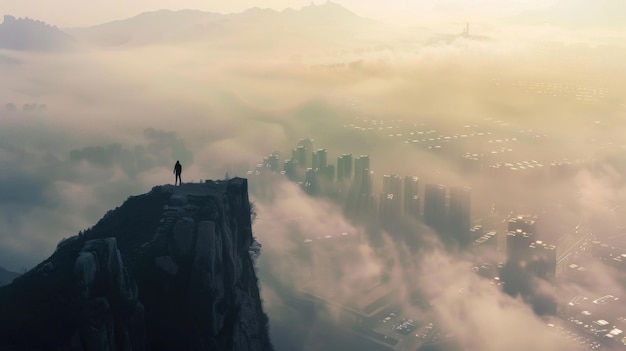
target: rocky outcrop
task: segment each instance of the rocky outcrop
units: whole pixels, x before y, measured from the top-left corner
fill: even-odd
[[[257,280],[249,250],[253,242],[246,180],[237,178],[230,181],[155,187],[150,193],[128,199],[124,205],[108,214],[95,226],[81,235],[62,242],[50,258],[0,291],[0,350],[134,350],[271,350],[267,318],[262,309]]]

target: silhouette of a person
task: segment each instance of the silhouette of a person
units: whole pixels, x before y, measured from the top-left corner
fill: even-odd
[[[181,172],[182,174],[182,166],[178,160],[177,160],[175,165],[173,173],[175,174],[175,185],[176,185],[178,181],[178,185],[182,185]]]

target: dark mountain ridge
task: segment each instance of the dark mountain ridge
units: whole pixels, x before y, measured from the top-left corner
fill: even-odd
[[[229,181],[154,187],[148,194],[131,197],[120,207],[107,213],[94,227],[61,242],[53,255],[6,287],[0,288],[0,350],[272,350],[268,332],[268,320],[262,309],[258,285],[250,250],[253,241],[246,179],[236,178]]]

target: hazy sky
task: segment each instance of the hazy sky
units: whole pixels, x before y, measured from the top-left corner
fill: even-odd
[[[263,21],[256,26],[244,21],[221,27],[151,25],[101,33],[104,45],[52,53],[0,50],[0,164],[11,170],[0,173],[0,267],[19,272],[33,267],[54,252],[57,242],[93,225],[106,213],[130,196],[148,192],[154,185],[174,182],[172,168],[176,159],[182,162],[184,183],[231,176],[249,176],[251,195],[260,216],[253,229],[264,249],[258,265],[262,274],[264,307],[272,320],[273,334],[282,323],[289,337],[299,325],[310,338],[296,339],[299,348],[320,337],[306,318],[292,326],[292,310],[282,299],[279,287],[295,288],[313,275],[341,301],[349,301],[359,284],[387,270],[401,305],[413,309],[409,294],[416,286],[434,301],[433,311],[469,350],[574,350],[572,346],[546,332],[545,321],[534,316],[529,306],[500,292],[488,281],[470,273],[471,261],[435,251],[420,255],[410,252],[403,239],[380,234],[378,245],[369,245],[361,228],[343,216],[342,205],[306,195],[296,184],[246,174],[265,156],[278,150],[282,162],[300,138],[315,138],[315,147],[326,148],[330,165],[341,153],[370,154],[376,194],[384,174],[418,175],[422,184],[471,185],[473,218],[488,223],[496,210],[503,218],[511,210],[542,214],[544,208],[558,208],[561,216],[545,216],[551,230],[571,218],[596,226],[595,235],[607,237],[625,226],[626,166],[624,135],[626,131],[626,69],[626,36],[622,28],[577,28],[503,22],[497,25],[480,20],[510,15],[559,1],[560,14],[579,16],[584,6],[601,9],[590,13],[605,20],[608,4],[621,4],[623,0],[335,0],[360,16],[387,21],[397,17],[424,30],[373,27],[376,31],[341,30],[348,26],[288,22],[290,31]],[[222,13],[241,12],[248,8],[298,9],[311,3],[307,0],[0,0],[0,13],[38,19],[60,27],[85,26],[131,17],[145,11],[188,8]],[[546,165],[564,158],[581,163],[581,173],[556,180],[561,169],[526,176],[520,171],[466,171],[460,155],[487,154],[481,164],[538,161]],[[357,234],[358,244],[349,243],[351,250],[318,250],[298,257],[302,234],[312,238],[343,232]],[[622,288],[610,277],[599,275],[591,295],[625,296]],[[411,223],[409,243],[436,243],[437,234],[419,223]],[[428,141],[459,139],[441,150],[427,148]],[[455,35],[463,28],[453,23],[472,22],[472,36]],[[300,350],[283,344],[276,350]],[[39,104],[36,112],[23,107]]]
[[[38,19],[60,27],[86,26],[130,17],[142,12],[163,9],[196,9],[221,13],[240,12],[252,7],[270,8],[281,10],[290,7],[296,9],[309,5],[312,1],[304,0],[233,0],[229,1],[215,0],[86,0],[1,0],[0,5],[0,13]],[[399,19],[418,22],[421,17],[433,16],[433,10],[440,12],[454,12],[471,17],[481,15],[504,14],[552,3],[556,0],[478,0],[474,1],[460,0],[425,0],[421,1],[403,0],[390,0],[382,2],[377,0],[336,0],[336,2],[362,16],[387,21]],[[314,4],[323,4],[325,0],[314,0]]]

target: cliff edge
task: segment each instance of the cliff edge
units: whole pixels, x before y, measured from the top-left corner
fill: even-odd
[[[0,350],[66,350],[70,351],[129,350],[273,350],[269,338],[267,317],[263,311],[253,262],[250,251],[252,243],[251,220],[246,179],[236,178],[231,180],[178,186],[157,186],[146,194],[129,198],[122,206],[110,211],[93,227],[60,243],[52,256],[7,286],[0,289]]]

